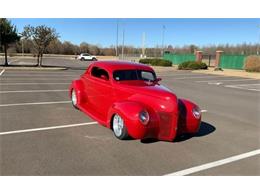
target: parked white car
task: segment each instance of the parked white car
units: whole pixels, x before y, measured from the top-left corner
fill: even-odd
[[[78,58],[76,59],[83,61],[87,60],[96,61],[97,60],[96,56],[91,55],[87,53],[82,53],[76,57]]]

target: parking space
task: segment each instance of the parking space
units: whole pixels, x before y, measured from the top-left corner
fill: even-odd
[[[238,161],[219,166],[192,174],[191,175],[209,175],[224,176],[238,176],[243,175],[245,176],[258,175],[259,177],[260,173],[260,155],[257,155],[252,157],[243,159]],[[256,163],[258,164],[256,167]]]
[[[205,111],[202,116],[203,120],[199,133],[193,137],[180,138],[172,142],[165,142],[153,140],[133,140],[119,141],[113,135],[112,131],[96,123],[90,118],[81,112],[73,108],[69,100],[68,89],[70,82],[82,74],[86,66],[78,64],[76,69],[57,71],[5,70],[0,77],[0,116],[1,120],[0,141],[1,148],[0,175],[164,175],[172,173],[256,150],[260,148],[259,137],[260,124],[259,119],[259,79],[250,80],[242,78],[210,75],[185,71],[173,71],[157,73],[163,79],[161,83],[173,90],[180,97],[187,98],[197,103]],[[259,175],[259,154],[233,162],[193,173],[195,175]],[[63,61],[49,61],[61,65]],[[65,65],[72,62],[64,60]],[[244,90],[249,88],[258,90]]]

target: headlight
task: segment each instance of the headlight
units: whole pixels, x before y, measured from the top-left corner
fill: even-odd
[[[201,115],[201,111],[199,107],[195,106],[195,108],[194,106],[192,110],[193,116],[197,119],[199,119]]]
[[[149,121],[149,115],[147,111],[144,110],[140,112],[139,115],[139,119],[142,124],[147,125]]]

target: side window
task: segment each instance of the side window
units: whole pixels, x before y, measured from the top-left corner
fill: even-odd
[[[120,71],[115,71],[113,75],[114,79],[117,81],[132,80],[138,80],[136,71],[134,70],[118,70]]]
[[[149,81],[154,81],[155,79],[155,75],[154,77],[153,73],[147,71],[143,71],[142,70],[141,75],[142,80]]]
[[[91,75],[94,77],[101,78],[99,79],[105,80],[109,80],[109,76],[107,71],[98,67],[93,67],[91,71]]]

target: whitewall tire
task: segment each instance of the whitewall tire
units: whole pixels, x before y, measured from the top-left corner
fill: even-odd
[[[123,119],[120,115],[116,114],[115,114],[112,120],[112,129],[114,133],[114,134],[118,139],[122,140],[128,138],[127,128],[126,127]]]

